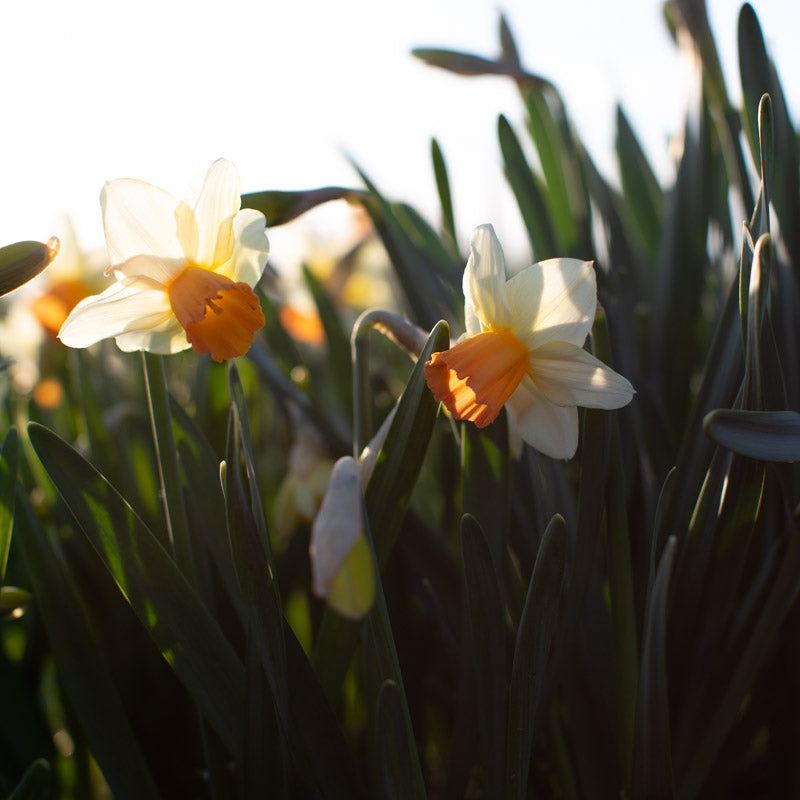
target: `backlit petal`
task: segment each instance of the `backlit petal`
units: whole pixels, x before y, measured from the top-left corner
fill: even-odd
[[[511,424],[524,441],[544,454],[556,459],[569,459],[576,453],[578,441],[578,411],[574,406],[565,407],[554,405],[538,390],[529,377],[525,376],[506,405]]]
[[[467,333],[476,333],[474,319],[478,320],[484,330],[489,327],[508,327],[511,323],[511,313],[507,296],[505,262],[503,251],[491,225],[486,224],[476,228],[472,235],[470,244],[471,252],[463,277],[463,288],[465,299],[465,315],[467,319]]]
[[[574,259],[558,258],[540,262],[522,270],[510,279],[507,285],[507,294],[512,316],[511,329],[526,345],[529,350],[533,350],[545,343],[554,340],[565,341],[579,346],[583,344],[594,320],[596,305],[596,281],[592,263]]]
[[[134,280],[126,279],[115,283],[102,293],[82,300],[72,311],[59,332],[59,337],[64,344],[79,348],[86,347],[104,338],[115,337],[129,330],[151,328],[164,323],[172,314],[166,293],[156,288],[145,289]]]
[[[226,276],[235,282],[243,282],[253,287],[261,277],[267,262],[270,246],[266,231],[266,221],[263,214],[253,209],[242,209],[234,219],[233,226],[235,241],[232,257],[224,264],[215,268],[215,271]]]
[[[563,406],[572,405],[594,408],[612,409],[622,407],[631,401],[634,391],[628,380],[612,370],[592,355],[581,348],[566,342],[549,342],[528,355],[529,373],[540,391],[554,404]]]
[[[145,255],[137,255],[115,266],[115,271],[126,278],[146,278],[160,285],[165,286],[175,279],[185,268],[188,262],[183,258],[168,258]]]
[[[176,234],[175,211],[179,201],[167,192],[149,184],[134,179],[120,179],[106,183],[101,196],[101,201],[110,265],[116,265],[138,255],[153,255],[168,258],[183,258],[183,253]]]
[[[209,169],[194,208],[198,236],[196,253],[193,260],[195,264],[212,267],[225,263],[231,258],[234,248],[233,220],[240,208],[240,181],[238,171],[232,163],[224,159],[218,159]]]
[[[165,322],[152,328],[141,330],[133,330],[117,336],[115,341],[118,347],[125,352],[139,351],[143,350],[158,354],[173,354],[187,349],[191,346],[187,340],[185,331],[179,324],[173,315],[169,315]]]

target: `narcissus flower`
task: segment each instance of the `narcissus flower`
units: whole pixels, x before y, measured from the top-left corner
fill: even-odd
[[[541,452],[555,458],[572,458],[578,446],[578,406],[611,409],[626,405],[635,393],[629,382],[582,348],[594,320],[597,301],[595,276],[592,263],[563,257],[533,264],[507,280],[503,251],[491,225],[476,228],[471,240],[471,252],[463,278],[466,332],[458,343],[445,352],[434,353],[425,366],[426,380],[434,395],[457,419],[473,421],[480,428],[492,422],[506,404],[512,426],[524,440]]]
[[[216,362],[245,354],[265,320],[253,288],[264,270],[269,250],[263,214],[253,210],[241,210],[240,183],[236,168],[224,159],[213,163],[197,196],[182,201],[149,184],[129,179],[115,180],[105,185],[101,198],[109,260],[108,274],[113,273],[117,282],[100,294],[84,299],[73,310],[58,335],[70,347],[85,347],[112,336],[123,351],[145,350],[162,354],[174,353],[190,347],[199,353],[209,353]]]

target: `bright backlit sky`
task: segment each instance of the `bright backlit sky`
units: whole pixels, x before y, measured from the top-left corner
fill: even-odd
[[[104,181],[117,177],[141,178],[181,196],[189,182],[222,155],[238,165],[245,190],[311,188],[328,184],[360,185],[346,154],[358,162],[388,196],[412,202],[430,217],[437,210],[429,153],[430,138],[436,135],[445,152],[455,192],[457,224],[464,241],[474,225],[493,221],[501,236],[515,237],[521,229],[501,169],[495,126],[500,112],[521,128],[522,109],[511,83],[499,78],[464,79],[426,66],[409,55],[413,47],[447,47],[493,56],[498,52],[498,10],[505,11],[527,69],[548,76],[559,87],[580,133],[604,173],[614,175],[613,146],[615,103],[620,100],[661,176],[670,177],[666,139],[681,126],[685,92],[677,52],[667,35],[657,0],[508,0],[503,5],[477,0],[405,0],[393,4],[364,0],[217,0],[139,0],[125,4],[108,0],[28,0],[0,5],[3,45],[0,49],[0,106],[3,118],[0,152],[0,245],[27,238],[47,240],[63,212],[71,215],[84,248],[104,243],[98,198]],[[783,82],[794,120],[798,111],[800,4],[794,0],[755,0],[754,5]],[[733,99],[739,99],[736,35],[739,1],[708,0],[709,12]]]

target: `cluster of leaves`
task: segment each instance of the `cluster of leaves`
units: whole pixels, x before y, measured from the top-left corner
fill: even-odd
[[[266,333],[237,367],[225,368],[187,354],[170,358],[168,415],[175,453],[155,452],[138,360],[102,346],[64,362],[68,401],[58,411],[29,410],[35,421],[7,432],[0,457],[0,634],[0,790],[15,798],[99,796],[97,766],[114,797],[611,797],[790,796],[796,783],[800,547],[795,510],[800,499],[797,343],[800,339],[798,142],[755,15],[745,4],[738,20],[743,109],[731,108],[702,3],[674,0],[666,6],[672,31],[688,34],[702,62],[702,90],[687,117],[674,186],[662,189],[621,109],[617,142],[622,191],[598,174],[551,82],[524,69],[504,20],[499,60],[446,51],[418,51],[419,58],[464,75],[500,75],[516,82],[526,111],[527,132],[500,117],[498,135],[507,179],[516,197],[535,261],[556,255],[596,260],[602,307],[590,339],[595,352],[634,383],[638,397],[619,413],[583,411],[579,455],[570,463],[555,462],[527,449],[512,459],[505,416],[483,431],[440,416],[422,375],[425,360],[460,329],[462,268],[444,157],[434,141],[433,162],[443,213],[440,233],[407,204],[388,202],[363,174],[364,188],[245,195],[243,204],[262,210],[273,227],[336,197],[365,207],[389,256],[409,319],[431,333],[416,361],[393,351],[377,335],[360,332],[352,361],[347,316],[310,272],[305,274],[325,327],[327,352],[321,360],[292,341],[265,295]],[[364,495],[364,515],[379,577],[375,607],[361,623],[342,618],[310,594],[306,526],[283,548],[272,540],[269,521],[298,419],[312,426],[334,458],[368,441],[396,398],[396,406]],[[179,469],[169,500],[180,531],[166,528],[157,477],[173,454]],[[144,357],[149,386],[161,363]],[[287,377],[298,364],[305,367],[304,384]],[[7,423],[23,417],[8,404]]]

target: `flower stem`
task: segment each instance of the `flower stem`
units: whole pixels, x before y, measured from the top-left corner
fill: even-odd
[[[157,460],[168,535],[176,562],[190,583],[195,583],[195,569],[182,490],[171,417],[163,357],[143,351],[143,364]]]

